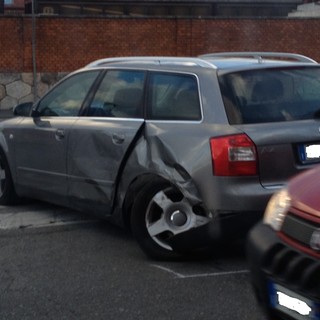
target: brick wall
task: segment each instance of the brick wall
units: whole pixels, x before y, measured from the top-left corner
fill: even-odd
[[[188,19],[114,18],[110,19],[102,18],[74,18],[39,16],[36,20],[36,55],[38,72],[67,72],[81,67],[93,60],[105,57],[141,55],[155,55],[192,56],[204,53],[219,51],[275,51],[294,52],[307,55],[320,62],[320,38],[318,34],[320,27],[320,19],[285,18],[281,19]],[[0,73],[7,72],[32,72],[32,21],[30,16],[1,16],[0,21]]]
[[[115,18],[111,19],[99,18],[71,18],[40,16],[36,18],[35,40],[36,56],[36,70],[33,69],[32,48],[32,20],[30,16],[0,16],[0,117],[2,111],[11,110],[15,104],[30,101],[35,101],[40,96],[64,74],[81,67],[94,60],[106,57],[119,56],[152,55],[193,56],[205,53],[227,51],[273,51],[294,52],[307,55],[320,62],[320,38],[317,33],[320,28],[320,19],[287,18],[279,19],[187,19]],[[34,71],[38,72],[36,76],[37,88],[33,88],[34,80]]]

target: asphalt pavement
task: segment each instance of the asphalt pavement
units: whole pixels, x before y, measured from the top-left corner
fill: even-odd
[[[148,259],[128,232],[108,223],[58,207],[36,202],[15,207],[0,207],[0,320],[20,319],[53,320],[91,319],[118,320],[210,320],[265,320],[253,295],[248,268],[245,258],[243,242],[237,243],[225,248],[209,259],[178,262],[161,262]]]

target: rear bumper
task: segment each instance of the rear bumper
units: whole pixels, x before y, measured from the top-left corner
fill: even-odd
[[[215,176],[209,177],[202,177],[202,180],[196,180],[197,186],[199,186],[200,192],[200,196],[206,208],[210,211],[218,214],[222,216],[226,213],[235,212],[235,213],[258,212],[264,212],[267,204],[271,196],[283,187],[279,185],[267,188],[262,186],[258,176],[246,177],[219,177]]]
[[[251,273],[253,286],[258,299],[264,309],[272,320],[283,319],[303,319],[307,320],[316,319],[320,319],[320,262],[313,258],[290,247],[279,239],[276,233],[269,227],[259,222],[250,232],[247,241],[247,255]],[[279,285],[289,292],[295,295],[303,297],[313,302],[313,306],[316,306],[312,312],[317,315],[302,316],[294,310],[284,308],[284,311],[276,304],[272,296],[273,284]]]
[[[188,252],[201,249],[210,247],[210,246],[215,245],[220,241],[221,237],[221,232],[219,224],[213,220],[208,223],[197,228],[191,229],[183,233],[179,234],[171,238],[170,244],[174,251],[183,252]]]
[[[182,252],[187,251],[215,246],[219,246],[220,243],[228,242],[246,236],[250,228],[260,220],[262,216],[262,212],[250,212],[248,213],[241,213],[219,216],[208,223],[199,227],[191,229],[175,236],[171,239],[170,244],[174,250]]]

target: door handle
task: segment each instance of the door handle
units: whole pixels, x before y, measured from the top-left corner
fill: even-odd
[[[112,133],[112,140],[114,144],[122,144],[125,140],[125,135],[123,134],[114,133],[113,135]]]
[[[63,129],[57,129],[55,133],[55,136],[57,140],[61,140],[65,137],[65,133]]]

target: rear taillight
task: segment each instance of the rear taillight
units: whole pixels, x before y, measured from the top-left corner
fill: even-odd
[[[251,139],[247,135],[243,134],[237,134],[239,135],[234,135],[215,138],[211,138],[210,142],[211,146],[211,150],[213,165],[213,171],[214,175],[221,176],[234,176],[257,175],[257,154],[255,145]]]

